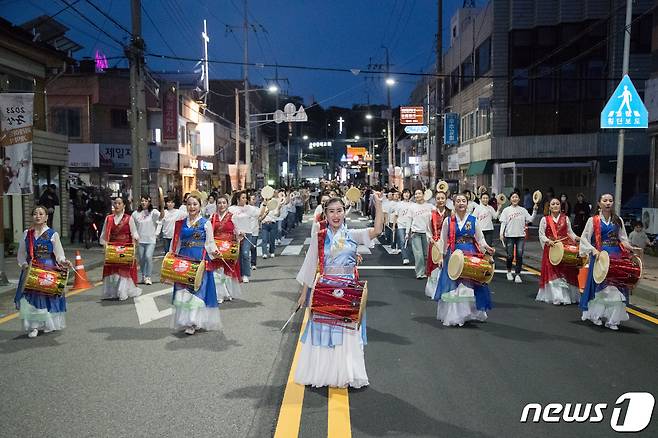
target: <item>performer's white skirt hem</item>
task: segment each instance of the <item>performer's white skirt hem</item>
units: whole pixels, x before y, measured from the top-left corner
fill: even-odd
[[[364,350],[360,330],[353,330],[345,329],[343,333],[343,344],[331,347],[313,346],[310,334],[303,344],[295,372],[294,381],[302,385],[310,385],[314,387],[334,387],[343,388],[347,387],[358,388],[369,385],[368,379],[365,367]]]
[[[204,301],[190,292],[186,289],[181,289],[174,292],[174,314],[173,312],[171,327],[175,329],[182,329],[190,327],[212,331],[216,331],[221,330],[222,326],[220,315],[219,307],[206,307]]]
[[[240,284],[238,280],[225,274],[223,267],[213,272],[213,276],[215,283],[217,296],[219,300],[226,300],[230,298],[240,298],[242,294]]]
[[[425,288],[425,295],[433,299],[436,292],[438,281],[441,271],[439,268],[435,268],[432,272],[427,281]]]
[[[543,288],[540,288],[536,297],[536,301],[539,301],[551,304],[560,305],[566,305],[576,303],[578,303],[580,299],[580,291],[578,287],[570,284],[563,278],[560,278],[549,281]]]
[[[437,319],[443,322],[443,326],[451,326],[462,325],[468,321],[479,321],[484,322],[488,317],[487,312],[476,309],[474,290],[460,283],[456,289],[447,293],[442,294],[437,306]]]
[[[616,326],[629,319],[626,309],[625,297],[616,286],[608,286],[595,294],[595,298],[588,303],[588,310],[583,312],[582,317],[582,321],[589,320],[593,322],[604,320],[606,321],[606,326]]]
[[[118,274],[113,274],[103,278],[103,290],[102,299],[113,299],[117,298],[121,301],[128,299],[130,297],[136,297],[141,295],[142,289],[138,288],[130,277],[125,277]]]
[[[20,301],[20,307],[19,314],[23,324],[23,328],[26,332],[35,329],[47,331],[61,330],[66,327],[65,318],[65,312],[50,313],[47,309],[40,309],[35,307],[28,302],[23,296]]]

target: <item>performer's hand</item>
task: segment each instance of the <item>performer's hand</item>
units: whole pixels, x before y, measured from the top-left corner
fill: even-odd
[[[24,270],[28,268],[29,264],[28,263],[24,263],[21,265],[21,269]]]
[[[553,247],[555,246],[555,242],[554,240],[550,240],[549,238],[548,242],[549,246]]]
[[[576,242],[580,242],[581,238],[578,236],[576,236],[575,239]]]
[[[443,267],[444,261],[443,263],[443,258],[442,256],[437,264],[437,265],[439,269],[442,269]]]
[[[300,307],[304,307],[306,303],[306,286],[302,286],[299,299],[298,298],[297,305]]]
[[[591,252],[591,253],[593,257],[597,257],[599,255],[599,251],[595,248],[593,248]]]
[[[220,255],[221,254],[219,250],[218,249],[213,252],[213,256],[214,258],[218,258]]]
[[[501,237],[500,240],[503,247],[506,247],[505,240],[505,239]]]

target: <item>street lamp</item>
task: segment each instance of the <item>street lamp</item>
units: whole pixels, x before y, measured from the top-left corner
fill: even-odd
[[[387,78],[385,82],[388,87],[395,85],[396,83],[395,79],[394,79],[390,77],[388,78]]]
[[[278,93],[279,89],[277,85],[273,84],[268,87],[268,92],[272,94]]]
[[[304,135],[303,138],[303,140],[306,140],[304,141],[308,140],[309,136],[308,138],[308,135]]]
[[[365,117],[367,120],[371,120],[373,119],[373,115],[369,113],[368,114],[367,113]]]

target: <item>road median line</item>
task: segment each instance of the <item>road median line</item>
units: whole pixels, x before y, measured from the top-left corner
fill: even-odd
[[[349,396],[347,388],[337,388],[329,387],[328,414],[328,429],[327,438],[351,438],[351,424],[349,404]]]
[[[305,390],[305,386],[294,383],[294,376],[298,362],[302,344],[300,339],[305,329],[309,315],[308,309],[306,309],[300,331],[299,339],[298,339],[281,406],[274,436],[274,438],[285,438],[298,437],[300,428],[303,403]]]

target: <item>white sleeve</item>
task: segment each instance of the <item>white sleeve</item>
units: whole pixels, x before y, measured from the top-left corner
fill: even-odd
[[[151,218],[154,224],[157,225],[160,219],[160,217],[161,215],[159,210],[155,210],[154,208],[151,213]]]
[[[482,248],[485,246],[490,246],[486,240],[481,229],[479,224],[478,224],[476,220],[475,225],[475,232],[474,237],[479,246]]]
[[[579,248],[579,255],[582,257],[587,255],[591,253],[593,249],[595,249],[593,245],[591,244],[591,240],[593,232],[593,218],[590,217],[588,220],[582,233]]]
[[[139,235],[137,230],[135,221],[133,217],[131,216],[130,215],[129,221],[129,225],[131,234],[133,239],[138,241],[139,239]]]
[[[214,259],[213,254],[217,251],[217,247],[214,238],[214,233],[211,221],[207,220],[204,226],[206,237],[204,246],[208,255],[210,259]]]
[[[494,220],[498,219],[500,210],[498,211],[494,209],[491,205],[487,205],[488,208],[492,216],[492,220]]]
[[[364,229],[359,229],[349,230],[348,232],[350,236],[356,243],[370,247],[372,246],[372,241],[370,238],[370,231],[374,228],[368,228]]]
[[[542,217],[541,221],[540,221],[538,233],[540,245],[543,247],[541,248],[545,247],[549,240],[551,240],[546,237],[546,217]]]
[[[566,217],[567,231],[569,238],[576,242],[576,237],[577,237],[573,231],[569,217]]]
[[[102,245],[104,245],[108,242],[105,240],[106,232],[107,216],[106,216],[103,222],[103,224],[100,236],[99,237],[99,243]]]
[[[27,251],[26,247],[25,242],[27,235],[27,230],[25,230],[23,234],[22,238],[19,242],[19,245],[17,253],[17,261],[19,266],[23,266],[23,265],[27,264]]]
[[[314,283],[317,270],[318,260],[319,255],[318,252],[318,240],[317,231],[314,231],[311,236],[310,246],[307,252],[303,263],[296,277],[296,279],[299,283],[308,287],[312,287]]]
[[[56,261],[62,263],[60,262],[65,262],[66,258],[60,239],[58,232],[54,232],[53,237],[52,235],[51,241],[53,245],[53,252],[55,256]]]
[[[621,221],[621,225],[619,228],[619,241],[625,243],[630,246],[630,244],[625,228],[625,226],[622,219]]]
[[[526,209],[524,209],[526,214],[526,221],[527,223],[531,223],[534,221],[539,210],[533,208],[533,212],[531,216],[530,213],[528,213]]]
[[[443,256],[447,251],[448,243],[449,227],[449,223],[450,217],[449,217],[445,219],[444,219],[441,231],[440,248]]]
[[[508,219],[508,208],[510,207],[505,207],[502,211],[500,215],[499,222],[500,220],[500,232],[499,232],[501,241],[502,240],[504,240],[504,234]]]

